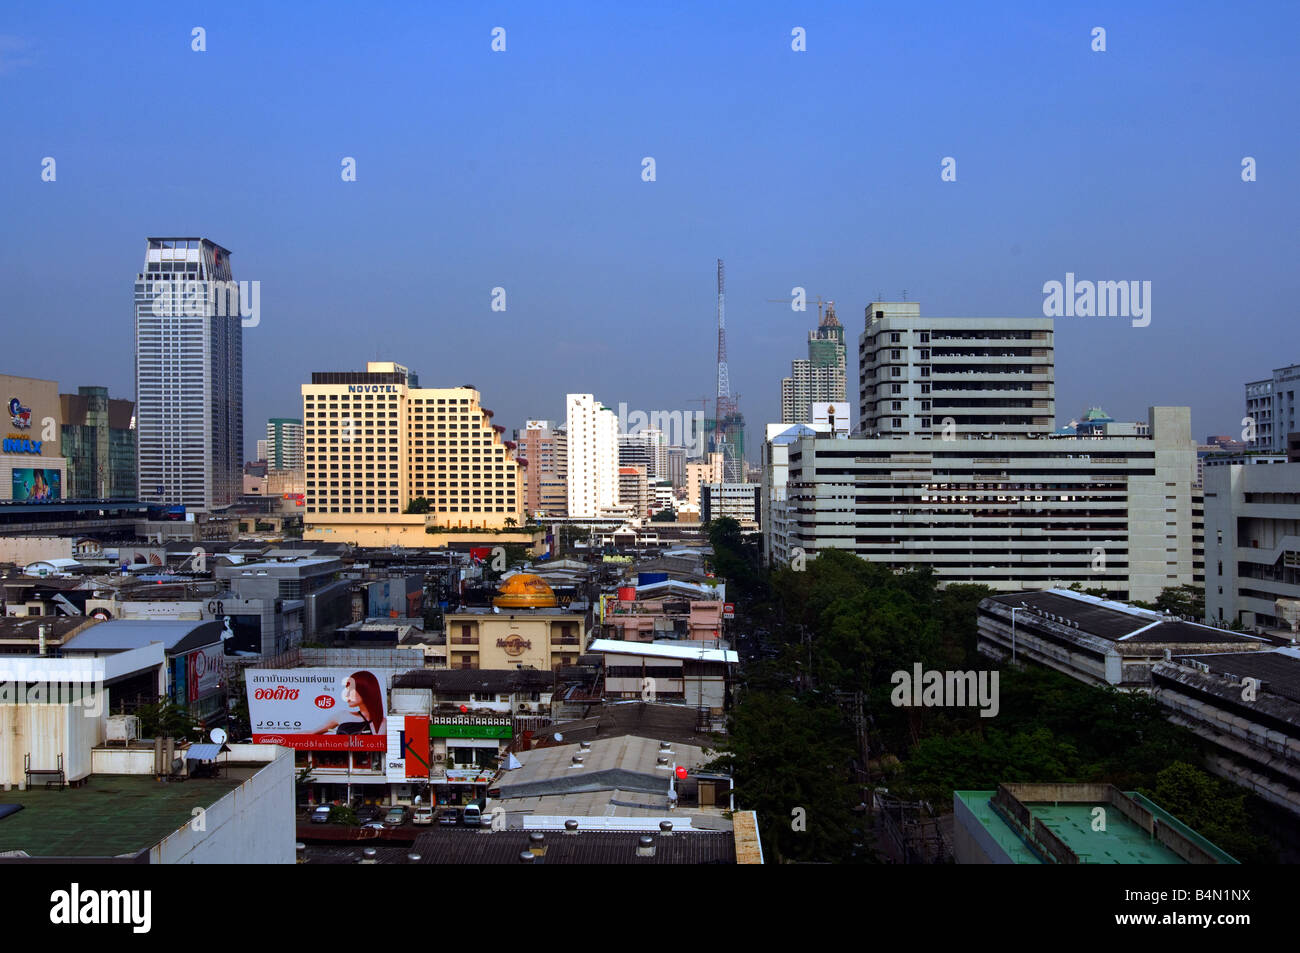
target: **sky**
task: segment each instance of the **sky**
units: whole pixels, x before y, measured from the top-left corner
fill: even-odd
[[[849,342],[849,397],[856,422],[857,341],[869,301],[910,299],[933,317],[1042,317],[1045,281],[1151,281],[1150,325],[1136,328],[1126,317],[1056,319],[1057,418],[1063,423],[1097,404],[1118,420],[1145,419],[1148,405],[1191,405],[1194,435],[1240,434],[1244,384],[1300,359],[1296,314],[1300,162],[1295,3],[1106,3],[638,4],[317,5],[272,7],[234,2],[209,7],[159,3],[10,5],[0,23],[0,276],[4,305],[0,372],[110,388],[112,396],[134,398],[133,282],[150,236],[204,236],[230,249],[235,279],[261,282],[261,323],[244,331],[245,447],[250,456],[269,416],[301,416],[300,386],[316,371],[363,369],[365,360],[398,360],[419,373],[422,386],[475,385],[507,429],[533,418],[561,420],[566,392],[592,393],[612,408],[695,412],[716,387],[716,258],[726,261],[730,380],[748,424],[751,459],[765,423],[779,420],[781,386],[817,317],[782,304],[796,286],[834,301]],[[356,159],[356,182],[342,181],[343,158]],[[1255,159],[1256,181],[1242,181],[1243,157]],[[505,288],[505,311],[493,311],[493,288]],[[55,181],[41,180],[46,156],[55,159]],[[956,181],[941,178],[947,157],[955,160]],[[505,51],[491,49],[496,27],[504,29]]]

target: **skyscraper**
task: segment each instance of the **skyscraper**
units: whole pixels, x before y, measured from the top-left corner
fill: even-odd
[[[135,281],[136,337],[136,395],[139,498],[144,500],[183,505],[195,511],[208,511],[233,503],[242,490],[241,464],[243,433],[242,338],[239,288],[231,278],[230,251],[204,238],[148,238],[145,265]]]
[[[614,413],[595,400],[592,394],[568,394],[566,399],[568,448],[568,516],[579,518],[599,517],[605,509],[618,505],[618,419]]]
[[[845,400],[846,379],[846,351],[843,328],[836,316],[833,302],[829,302],[823,314],[819,305],[819,326],[808,333],[808,358],[792,361],[792,375],[782,380],[782,423],[807,423],[811,418],[811,405],[816,402],[841,402]]]

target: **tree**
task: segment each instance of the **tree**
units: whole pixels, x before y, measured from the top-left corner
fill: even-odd
[[[184,738],[189,735],[196,722],[186,707],[175,704],[169,700],[164,699],[157,702],[139,706],[135,713],[140,720],[140,737],[145,738],[157,738],[161,737]]]
[[[429,502],[426,498],[420,497],[411,500],[408,504],[405,510],[405,514],[427,514],[430,510],[430,506]]]
[[[1175,761],[1159,772],[1153,789],[1140,792],[1199,834],[1243,862],[1277,863],[1265,840],[1251,832],[1249,818],[1245,808],[1246,794],[1183,761]]]
[[[1205,617],[1205,590],[1203,586],[1184,585],[1164,588],[1156,599],[1155,608],[1160,611],[1167,611],[1173,615],[1190,617],[1198,621]]]
[[[506,527],[513,527],[517,526],[517,520],[512,517],[506,517],[503,522]]]
[[[653,515],[649,520],[653,523],[669,523],[676,522],[677,515],[674,509],[669,508],[665,508]]]

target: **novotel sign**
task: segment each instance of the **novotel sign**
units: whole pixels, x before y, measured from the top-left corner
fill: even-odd
[[[357,385],[347,385],[348,393],[396,393],[398,389],[398,385],[388,384],[359,384]]]

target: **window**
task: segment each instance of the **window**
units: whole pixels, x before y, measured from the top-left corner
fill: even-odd
[[[898,332],[892,332],[890,337],[891,343],[901,343],[901,334]],[[878,312],[877,311],[878,315],[883,315],[883,312]]]

